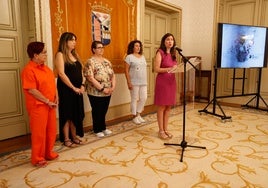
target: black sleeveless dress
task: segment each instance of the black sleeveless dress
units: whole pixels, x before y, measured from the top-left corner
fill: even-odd
[[[70,88],[58,77],[57,82],[57,86],[59,98],[59,104],[58,108],[59,112],[59,129],[60,141],[64,142],[64,139],[63,128],[67,120],[71,120],[74,124],[76,128],[76,134],[81,137],[85,136],[84,135],[83,127],[84,111],[83,95],[79,95],[77,94]],[[64,67],[65,71],[65,73],[75,87],[80,88],[83,80],[82,77],[82,66],[79,61],[74,62],[76,63],[65,63]],[[72,140],[73,139],[70,134],[69,136]]]

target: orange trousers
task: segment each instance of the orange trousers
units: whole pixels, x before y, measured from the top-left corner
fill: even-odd
[[[58,155],[57,153],[53,152],[53,148],[56,140],[56,110],[55,108],[51,109],[48,105],[43,104],[39,104],[37,105],[31,109],[29,116],[30,120],[31,136],[31,150],[32,148],[31,157],[31,161],[33,165],[41,161],[53,159]]]

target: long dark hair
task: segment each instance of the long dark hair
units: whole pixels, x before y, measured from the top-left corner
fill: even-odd
[[[143,53],[143,46],[141,41],[137,40],[132,40],[134,41],[131,41],[128,45],[127,53],[128,55],[133,53],[134,51],[134,47],[135,43],[139,43],[140,45],[140,50],[139,54],[142,55]]]
[[[76,35],[74,33],[68,32],[63,32],[61,36],[59,41],[58,52],[62,52],[63,54],[64,62],[72,63],[72,62],[69,56],[68,55],[68,47],[67,45],[68,41],[73,40],[73,38],[77,39]],[[78,54],[76,52],[74,48],[71,52],[74,57],[78,60],[79,60]]]
[[[167,50],[165,44],[166,37],[167,38],[171,36],[173,37],[174,42],[173,46],[170,50],[170,53],[173,60],[176,60],[176,49],[175,51],[176,42],[174,37],[173,34],[169,33],[167,33],[162,37],[161,42],[159,49],[163,50],[165,54]]]

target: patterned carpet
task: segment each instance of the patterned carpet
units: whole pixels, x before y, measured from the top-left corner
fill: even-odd
[[[260,188],[268,187],[268,113],[250,109],[244,110],[238,108],[224,107],[226,114],[232,116],[232,121],[222,122],[219,118],[209,115],[198,113],[198,109],[202,109],[202,103],[194,106],[187,106],[185,139],[189,146],[205,146],[206,149],[187,147],[182,155],[181,146],[164,145],[164,143],[175,143],[180,144],[182,140],[183,117],[181,111],[181,107],[173,109],[170,119],[170,130],[174,135],[174,139],[167,141],[160,140],[157,136],[157,129],[156,114],[146,115],[146,124],[137,126],[130,121],[120,123],[111,127],[115,131],[113,135],[99,140],[92,134],[88,133],[84,138],[87,144],[71,149],[64,147],[58,142],[54,148],[60,152],[60,158],[50,162],[46,168],[35,168],[29,162],[29,151],[18,152],[2,157],[0,163],[1,170],[0,175],[0,187],[72,187],[95,188],[130,188],[134,187],[145,188],[186,188],[191,187],[195,188],[206,187],[230,188],[237,187]],[[179,161],[183,155],[183,162]]]

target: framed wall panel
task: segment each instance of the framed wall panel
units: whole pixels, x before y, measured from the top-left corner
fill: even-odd
[[[96,15],[99,13],[109,15],[110,17],[110,24],[108,28],[102,27],[100,32],[104,33],[106,29],[110,32],[110,42],[106,45],[104,55],[107,58],[112,62],[116,73],[124,73],[124,59],[129,41],[136,38],[136,26],[137,4],[137,0],[118,0],[114,1],[106,0],[99,1],[91,0],[79,0],[78,4],[76,0],[50,0],[52,33],[53,53],[55,54],[57,49],[59,38],[63,32],[67,31],[75,33],[78,39],[76,49],[84,63],[92,54],[91,53],[90,46],[93,39],[94,26],[94,22],[92,22],[92,14],[96,13]],[[99,23],[103,23],[101,19]]]
[[[1,4],[0,19],[0,29],[15,30],[16,28],[16,22],[14,16],[14,2],[11,0],[1,0]]]
[[[0,119],[6,118],[10,118],[16,116],[21,116],[23,112],[22,111],[21,87],[20,86],[20,70],[18,69],[5,69],[7,70],[2,69],[0,72],[0,87],[4,89],[1,93],[0,96],[1,100],[0,115]]]
[[[4,36],[0,37],[0,63],[8,63],[6,62],[13,63],[17,63],[18,61],[18,60],[17,39],[16,37],[11,37]]]

